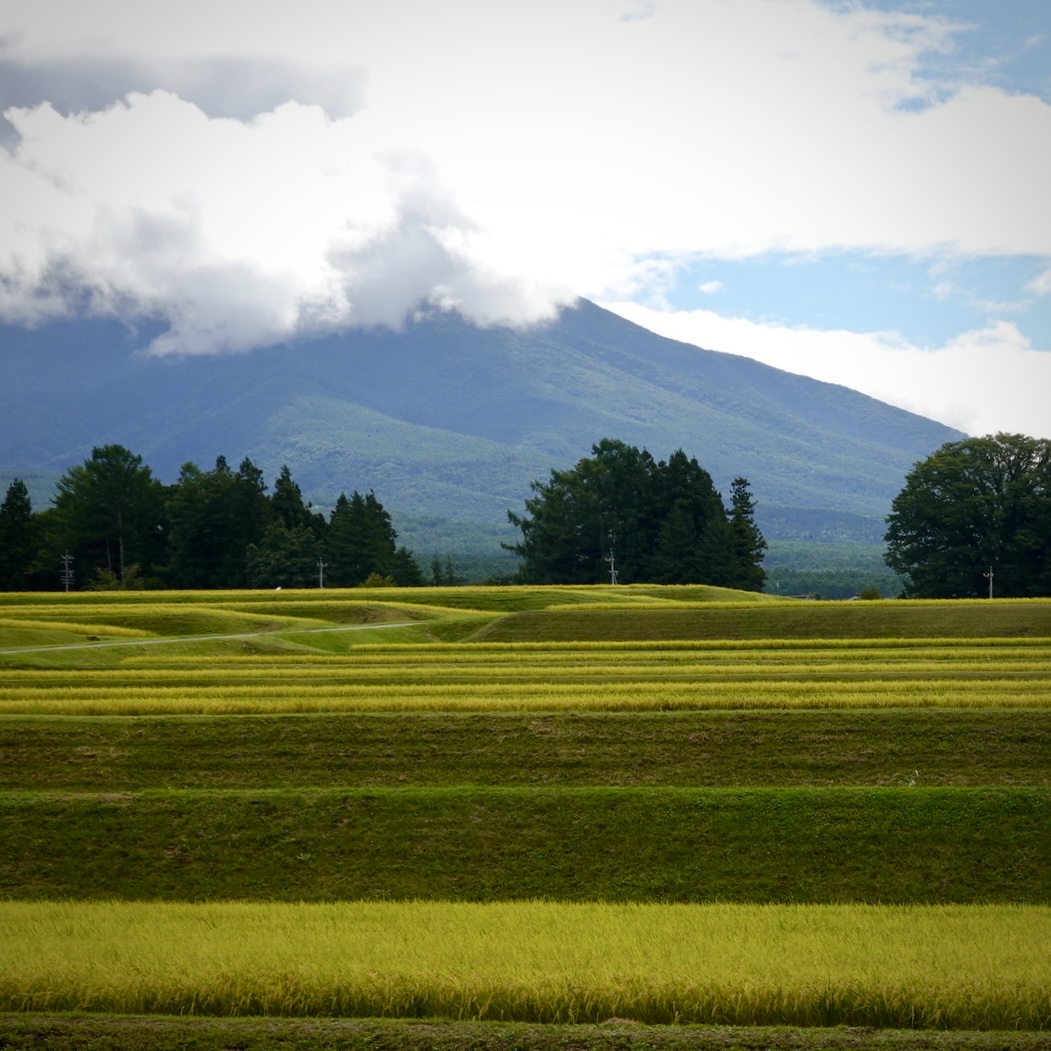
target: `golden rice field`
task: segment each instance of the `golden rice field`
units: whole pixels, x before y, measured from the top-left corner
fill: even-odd
[[[349,645],[344,653],[223,654],[163,655],[159,646],[116,646],[124,654],[117,664],[100,668],[0,667],[0,713],[29,715],[234,714],[295,712],[592,710],[611,711],[877,707],[1045,707],[1051,704],[1051,639],[984,639],[776,640],[768,644],[721,642],[552,643],[548,644],[448,643]]]
[[[0,903],[0,935],[6,960],[0,974],[0,1010],[421,1017],[587,1023],[617,1017],[652,1023],[835,1025],[988,1029],[1042,1029],[1051,1025],[1051,907],[937,907],[678,905],[391,903],[346,903],[327,905],[234,904]]]

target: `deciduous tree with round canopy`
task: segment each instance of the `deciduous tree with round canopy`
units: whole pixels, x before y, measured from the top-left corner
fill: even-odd
[[[946,444],[908,473],[905,486],[893,502],[886,535],[886,564],[906,578],[906,595],[939,598],[988,596],[991,572],[995,596],[1012,597],[1051,595],[1051,442],[1022,435],[1001,433]]]

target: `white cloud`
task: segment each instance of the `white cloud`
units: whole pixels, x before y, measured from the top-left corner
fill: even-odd
[[[979,330],[966,332],[944,346],[932,349],[912,345],[891,332],[862,333],[787,327],[722,316],[710,311],[664,311],[625,302],[603,304],[624,317],[662,335],[699,346],[753,358],[774,367],[845,386],[972,434],[1018,432],[1051,439],[1051,417],[1046,396],[1051,387],[1051,351],[1035,350],[1014,324],[998,320]]]
[[[367,116],[332,122],[317,108],[290,103],[247,123],[207,117],[195,106],[160,90],[148,96],[136,95],[99,113],[62,117],[49,106],[8,112],[23,139],[13,158],[0,153],[0,184],[16,188],[0,197],[0,223],[13,233],[0,251],[0,309],[7,317],[32,322],[59,312],[65,299],[89,302],[92,312],[166,317],[173,330],[154,345],[157,351],[204,352],[264,345],[306,332],[347,324],[398,324],[421,300],[456,305],[481,322],[541,316],[556,295],[551,286],[538,291],[473,258],[474,227],[424,159],[391,148]]]
[[[1038,295],[1046,295],[1051,294],[1051,268],[1039,275],[1025,287],[1026,289]]]
[[[888,251],[1050,254],[1051,106],[989,87],[965,87],[941,101],[915,75],[919,53],[952,39],[944,20],[796,0],[587,0],[507,5],[458,0],[442,5],[392,0],[381,5],[305,0],[295,7],[238,0],[143,5],[139,0],[99,0],[91,4],[14,0],[4,14],[10,34],[0,48],[18,105],[6,112],[22,139],[16,151],[0,155],[0,315],[28,319],[88,301],[96,310],[161,314],[174,324],[164,349],[245,348],[324,325],[392,322],[423,301],[457,306],[480,321],[529,321],[576,295],[626,297],[657,288],[676,258],[863,247]],[[51,87],[62,105],[35,107],[26,93],[47,97]],[[106,95],[138,89],[114,106]],[[299,101],[275,106],[281,93]]]
[[[713,295],[723,291],[725,286],[721,281],[715,280],[710,280],[699,284],[698,290],[707,295]]]

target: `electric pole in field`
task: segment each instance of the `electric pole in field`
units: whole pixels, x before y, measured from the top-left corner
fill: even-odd
[[[319,557],[317,562],[318,568],[318,579],[319,581],[318,585],[319,589],[324,589],[324,571],[328,564],[323,559],[323,557]]]
[[[993,599],[993,576],[994,578],[993,566],[990,566],[987,572],[983,574],[989,581],[988,594],[989,599]]]
[[[74,576],[72,565],[74,560],[67,550],[61,557],[62,568],[60,572],[60,581],[63,585],[66,592],[70,591],[70,587],[73,582]]]

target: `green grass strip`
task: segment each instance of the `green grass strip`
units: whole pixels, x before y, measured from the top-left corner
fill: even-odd
[[[0,857],[0,896],[25,899],[51,898],[186,900],[246,899],[292,901],[371,899],[476,901],[544,898],[570,901],[975,903],[980,902],[1051,904],[1051,790],[1044,788],[908,788],[671,789],[667,788],[402,789],[248,792],[154,792],[110,795],[25,793],[0,796],[4,851]]]
[[[646,1051],[921,1051],[1048,1051],[1048,1033],[1036,1031],[904,1030],[846,1027],[648,1026],[617,1017],[598,1024],[571,1025],[417,1020],[253,1017],[242,1018],[145,1016],[0,1014],[0,1045],[12,1051],[86,1051],[232,1051],[422,1051]]]
[[[0,717],[0,790],[129,792],[147,789],[565,785],[570,786],[885,786],[1051,785],[1051,709],[910,709],[589,713],[585,712],[352,714],[321,716]]]
[[[0,977],[0,1009],[97,1011],[144,1014],[418,1017],[552,1023],[595,1023],[615,1016],[649,1024],[795,1025],[1038,1030],[1051,1026],[1051,959],[1045,951],[1051,936],[1051,909],[1038,907],[686,906],[535,903],[510,904],[402,903],[157,905],[105,903],[0,903],[0,933],[9,953]]]
[[[727,603],[687,609],[605,609],[565,608],[519,612],[503,618],[480,630],[478,639],[488,641],[592,641],[686,639],[719,639],[862,638],[1032,636],[1051,636],[1051,603],[1046,600],[1006,600],[1002,602],[946,602],[942,603],[874,602],[819,602],[765,603],[748,606]]]

